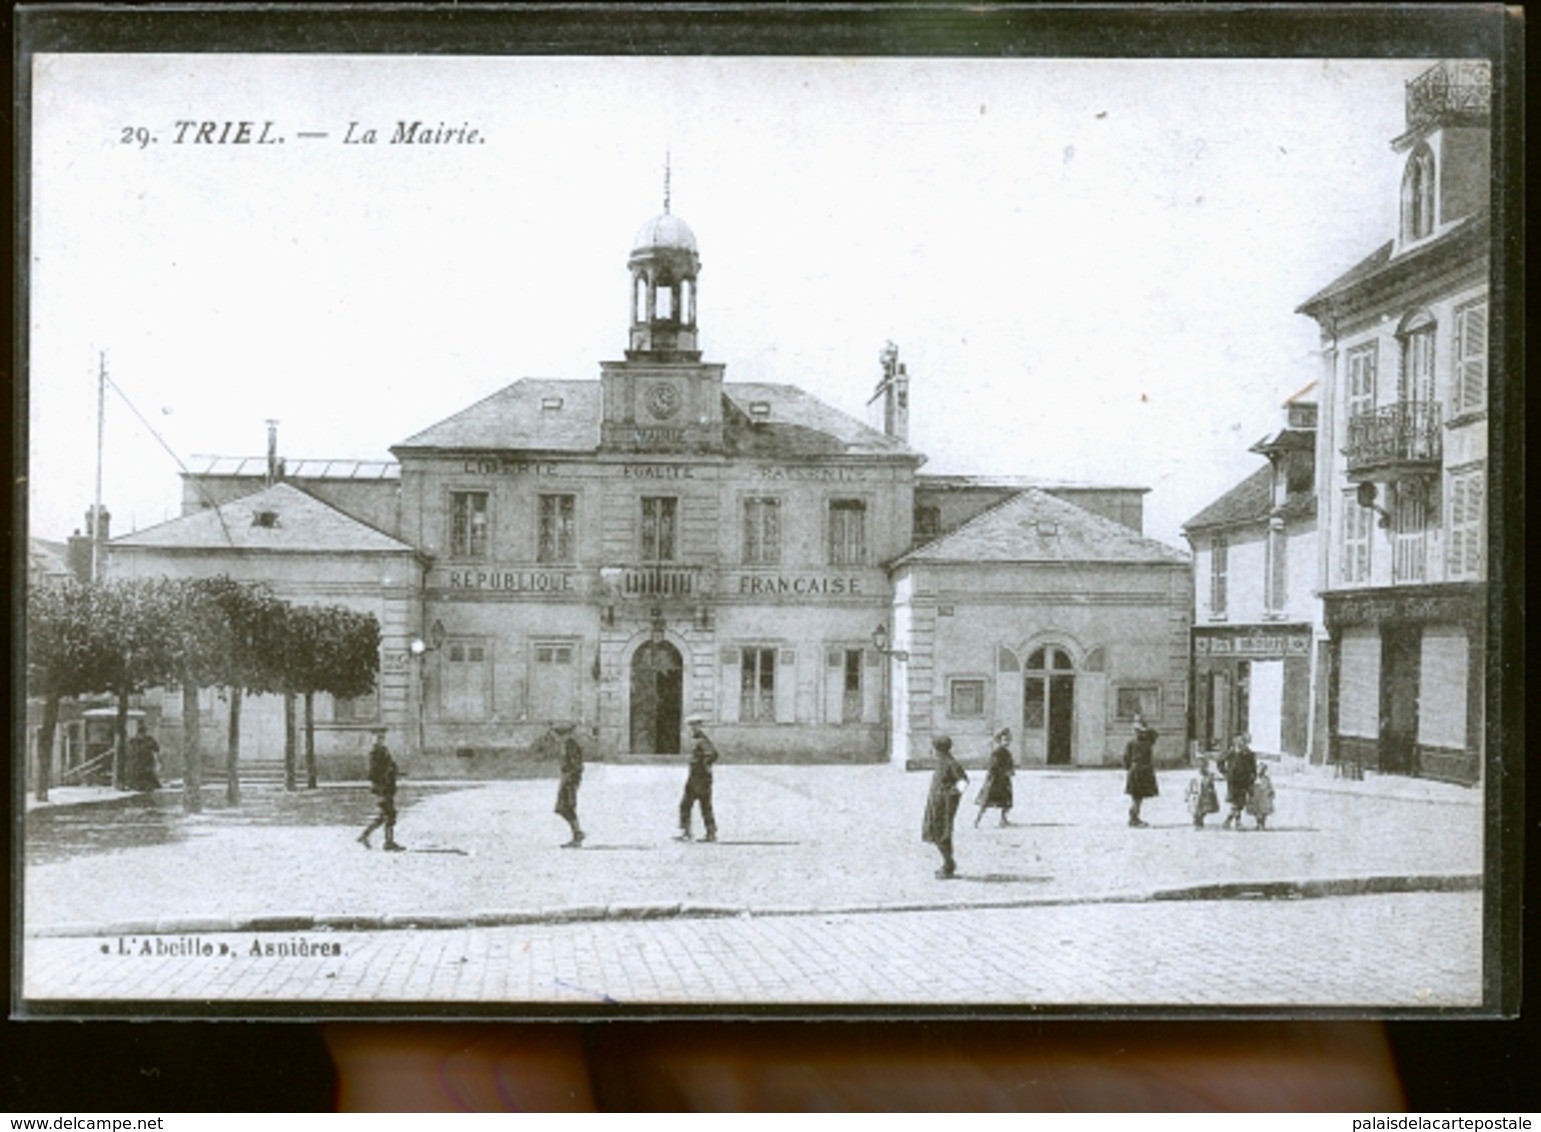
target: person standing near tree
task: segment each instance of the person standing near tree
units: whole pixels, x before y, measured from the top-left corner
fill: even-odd
[[[375,742],[369,754],[369,778],[372,790],[377,796],[379,811],[376,817],[359,836],[358,840],[366,849],[371,847],[369,836],[383,825],[385,833],[384,849],[388,851],[403,851],[405,847],[396,842],[394,835],[397,814],[395,800],[399,773],[397,765],[385,743],[385,731],[381,728],[375,732]]]
[[[713,764],[718,760],[718,752],[703,728],[704,716],[692,715],[685,720],[691,731],[691,754],[687,779],[679,810],[680,833],[677,840],[692,841],[691,820],[693,807],[699,803],[705,829],[704,842],[715,842],[717,829],[712,800],[713,778]]]
[[[127,747],[127,773],[125,777],[129,790],[149,793],[161,787],[158,772],[160,746],[157,740],[148,733],[145,721],[141,719],[137,724],[136,734],[129,740]]]
[[[574,727],[573,723],[562,722],[553,725],[551,730],[560,758],[560,781],[554,812],[565,820],[570,827],[571,837],[562,847],[567,848],[580,848],[586,838],[577,816],[577,794],[583,775],[584,761],[582,747],[573,734]]]
[[[936,845],[942,856],[943,865],[935,874],[938,879],[952,879],[956,874],[956,863],[954,858],[952,841],[956,813],[961,799],[963,784],[968,781],[968,776],[961,764],[952,754],[952,739],[946,735],[936,735],[932,741],[937,763],[929,789],[923,820],[922,841]]]

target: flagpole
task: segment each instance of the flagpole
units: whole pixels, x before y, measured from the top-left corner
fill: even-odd
[[[91,519],[91,581],[96,582],[101,581],[101,539],[102,489],[106,376],[105,369],[105,351],[99,354],[98,407],[95,489],[94,504]]]

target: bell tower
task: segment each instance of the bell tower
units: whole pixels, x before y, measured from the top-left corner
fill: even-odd
[[[700,263],[696,240],[688,225],[670,211],[670,182],[666,166],[663,212],[641,226],[628,258],[630,281],[629,336],[624,361],[601,363],[604,404],[601,445],[612,450],[664,452],[720,452],[722,448],[721,364],[702,363],[697,334],[697,285]]]

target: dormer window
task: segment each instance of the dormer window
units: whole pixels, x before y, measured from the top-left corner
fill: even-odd
[[[279,516],[276,510],[258,510],[253,513],[252,526],[270,529],[276,528],[279,524]]]
[[[1419,145],[1409,158],[1403,180],[1401,204],[1403,241],[1409,242],[1421,239],[1431,234],[1434,228],[1435,192],[1435,163],[1432,151],[1426,143]]]

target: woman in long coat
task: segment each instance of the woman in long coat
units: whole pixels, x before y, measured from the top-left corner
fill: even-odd
[[[929,789],[922,827],[922,840],[937,845],[944,863],[935,875],[940,879],[951,879],[956,872],[952,841],[955,818],[961,798],[962,784],[968,781],[967,773],[952,753],[952,741],[947,735],[938,735],[932,740],[937,763]]]
[[[1126,746],[1124,761],[1126,769],[1126,784],[1125,791],[1131,798],[1128,823],[1131,827],[1143,828],[1148,824],[1141,819],[1140,812],[1143,801],[1147,798],[1157,796],[1159,792],[1153,764],[1153,751],[1157,732],[1146,725],[1142,717],[1137,716],[1134,723],[1133,735]]]
[[[1012,735],[1010,728],[1002,727],[995,737],[995,746],[991,753],[986,779],[978,801],[979,810],[974,824],[977,828],[986,810],[993,807],[1001,809],[999,825],[1005,826],[1009,825],[1008,815],[1014,804],[1013,777],[1015,766],[1009,746]]]

